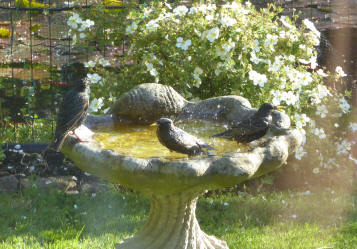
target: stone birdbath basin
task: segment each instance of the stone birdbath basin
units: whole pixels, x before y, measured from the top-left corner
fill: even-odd
[[[245,152],[233,152],[220,156],[202,156],[186,158],[179,160],[172,160],[165,158],[137,158],[126,155],[122,155],[112,150],[104,149],[94,138],[85,143],[79,143],[73,135],[68,137],[62,151],[67,156],[75,162],[78,167],[92,174],[141,192],[150,200],[151,204],[149,216],[145,224],[133,237],[129,237],[117,245],[117,249],[228,249],[226,242],[219,239],[202,231],[196,218],[195,211],[198,197],[206,191],[232,186],[273,171],[285,163],[289,154],[293,153],[300,145],[302,140],[301,135],[297,130],[286,129],[284,133],[270,138],[262,145]],[[209,99],[198,103],[192,103],[187,101],[170,87],[157,84],[142,84],[120,97],[114,106],[112,116],[88,116],[85,125],[95,132],[98,127],[108,127],[118,123],[133,123],[150,124],[163,116],[172,116],[179,120],[189,120],[202,119],[222,123],[233,123],[255,112],[246,99],[235,96],[228,96]],[[280,112],[275,112],[273,116],[274,123],[278,127],[288,128],[290,124],[289,118]]]

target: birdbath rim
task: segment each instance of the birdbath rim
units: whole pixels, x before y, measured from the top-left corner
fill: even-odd
[[[91,139],[85,143],[78,143],[77,138],[73,136],[69,136],[63,149],[64,154],[75,161],[78,166],[89,173],[102,177],[110,181],[121,184],[133,189],[144,191],[148,188],[155,188],[160,192],[165,192],[176,193],[189,186],[192,189],[214,189],[228,187],[242,182],[248,179],[262,175],[274,170],[282,165],[287,159],[288,155],[296,150],[300,145],[302,140],[300,131],[294,130],[289,130],[283,135],[271,137],[262,147],[257,147],[245,152],[235,152],[227,153],[222,156],[198,156],[180,159],[172,159],[156,157],[146,158],[139,158],[121,154],[115,151],[108,149],[103,149],[103,147],[98,141]],[[94,132],[99,127],[110,127],[114,122],[110,116],[90,116],[86,121],[86,126],[89,126]],[[137,184],[136,178],[141,180],[141,184]],[[167,182],[170,182],[170,188],[167,188]]]

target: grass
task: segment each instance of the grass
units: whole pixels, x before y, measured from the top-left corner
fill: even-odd
[[[310,194],[294,192],[277,192],[254,195],[243,193],[237,195],[227,194],[202,198],[198,201],[197,215],[203,230],[226,240],[231,249],[244,248],[248,249],[269,248],[336,248],[353,249],[357,248],[357,196],[341,191],[332,194],[330,190],[312,189]],[[87,194],[69,195],[55,192],[45,193],[32,189],[21,195],[10,196],[6,195],[0,195],[0,249],[21,248],[31,249],[44,248],[54,249],[83,248],[114,248],[115,244],[124,238],[135,233],[145,221],[149,208],[149,202],[140,195],[135,193],[118,193],[114,191],[99,193],[93,196]]]

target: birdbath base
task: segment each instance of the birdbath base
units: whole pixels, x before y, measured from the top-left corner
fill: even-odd
[[[208,235],[201,230],[195,215],[197,201],[199,194],[197,193],[181,193],[172,195],[156,194],[147,195],[151,202],[151,206],[148,220],[138,233],[133,237],[127,238],[117,245],[116,249],[229,249],[225,241],[220,240],[213,236]]]

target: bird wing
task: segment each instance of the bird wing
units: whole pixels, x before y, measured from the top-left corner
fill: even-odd
[[[56,134],[65,133],[73,130],[77,128],[84,119],[86,117],[89,105],[88,100],[89,99],[79,98],[76,96],[77,92],[70,90],[65,96],[59,111],[57,121]]]
[[[179,145],[189,149],[189,148],[196,149],[200,148],[200,140],[194,136],[188,133],[177,127],[176,126],[175,132],[177,136],[177,142]]]
[[[194,136],[177,127],[175,127],[176,129],[176,135],[177,133],[179,138],[178,141],[180,145],[181,146],[185,146],[183,147],[188,148],[193,151],[199,152],[203,152],[203,148],[210,149],[210,150],[214,150],[216,149],[205,142]]]
[[[262,118],[251,118],[249,119],[244,121],[237,127],[233,129],[235,132],[235,140],[239,141],[240,142],[250,142],[264,136],[269,126],[269,122],[266,119]]]
[[[212,137],[221,137],[232,140],[236,140],[240,142],[245,142],[251,139],[255,140],[257,136],[258,138],[262,135],[264,135],[264,133],[268,127],[269,125],[268,121],[267,121],[263,118],[257,118],[253,116],[252,117],[245,120],[233,126],[228,130],[218,134],[213,135]]]

